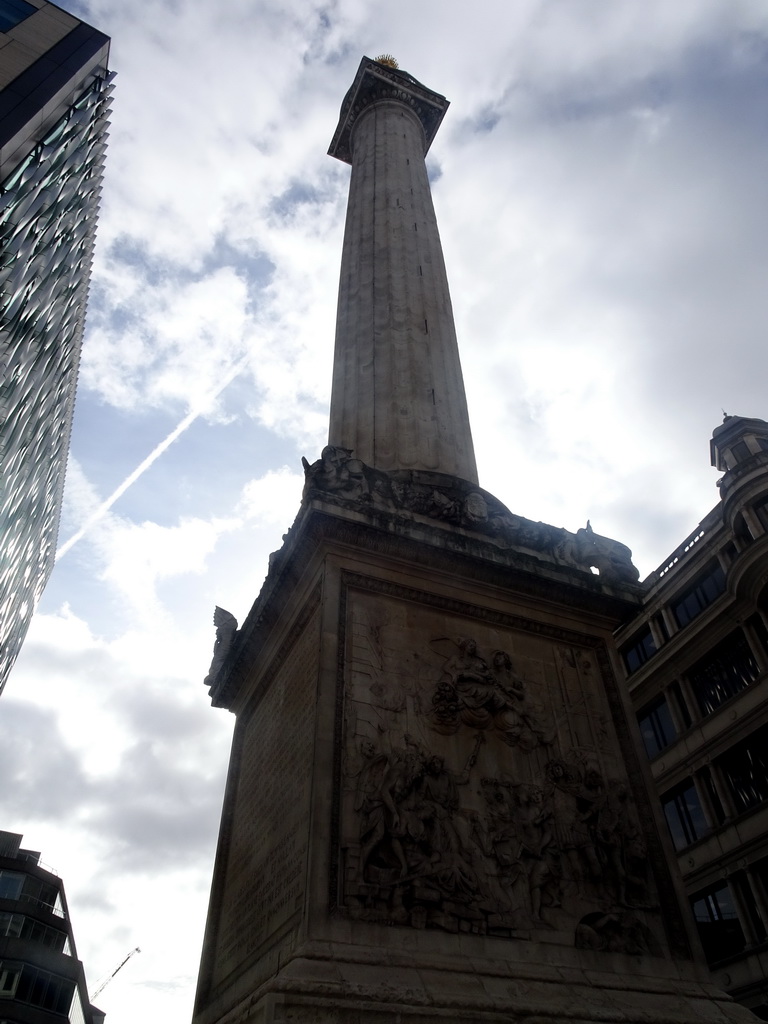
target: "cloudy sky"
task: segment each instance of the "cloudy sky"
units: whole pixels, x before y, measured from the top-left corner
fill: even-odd
[[[768,8],[763,0],[396,0],[228,0],[161,0],[138,10],[124,0],[64,0],[63,7],[111,35],[116,87],[104,196],[60,541],[64,548],[0,705],[0,776],[5,779],[1,827],[21,833],[65,879],[78,945],[92,989],[136,945],[142,949],[99,996],[111,1024],[190,1019],[233,718],[210,707],[203,683],[213,644],[212,612],[218,602],[242,621],[261,586],[268,559],[299,508],[302,454],[316,459],[325,441],[338,271],[349,168],[326,155],[340,104],[363,54],[393,53],[405,69],[452,101],[428,160],[451,286],[482,485],[519,514],[575,530],[590,518],[595,530],[629,544],[644,578],[693,530],[718,499],[707,443],[723,412],[768,418],[768,286]],[[96,511],[167,439],[176,437],[100,519]]]

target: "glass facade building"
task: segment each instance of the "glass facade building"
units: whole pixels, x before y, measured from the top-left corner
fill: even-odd
[[[0,223],[0,691],[4,685],[53,566],[101,188],[113,76],[108,70],[109,39],[55,6],[38,0],[0,0]]]

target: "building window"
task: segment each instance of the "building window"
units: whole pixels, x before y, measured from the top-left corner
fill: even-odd
[[[0,870],[0,898],[15,900],[19,898],[25,878],[22,873]]]
[[[751,879],[751,883],[755,890],[765,899],[766,893],[768,893],[768,858],[766,858],[751,865],[750,869]],[[762,932],[768,931],[764,924]],[[761,937],[765,939],[765,934]],[[759,934],[757,938],[761,938]]]
[[[24,876],[24,882],[20,900],[29,903],[61,918],[65,917],[59,889],[57,885],[47,882],[32,875]]]
[[[0,0],[0,32],[7,32],[16,25],[25,20],[35,12],[36,8],[25,0]]]
[[[71,955],[71,949],[67,934],[22,914],[0,911],[0,937],[6,936],[27,939],[67,955]]]
[[[753,507],[753,510],[764,531],[768,532],[768,497],[766,497],[757,502]]]
[[[646,627],[642,632],[634,637],[622,650],[622,655],[628,673],[632,674],[652,656],[657,650],[650,628]]]
[[[663,641],[669,641],[669,631],[665,620],[663,614],[658,614],[652,619],[657,628],[660,636],[662,637]]]
[[[721,800],[714,783],[710,769],[708,767],[704,767],[697,772],[697,781],[703,788],[709,802],[709,806],[714,816],[716,823],[720,824],[724,823],[726,816]]]
[[[739,743],[726,753],[717,759],[717,764],[728,786],[738,811],[746,811],[768,800],[768,751],[765,746],[768,742],[768,726],[764,726],[738,742]]]
[[[744,933],[737,915],[731,891],[727,883],[723,882],[718,885],[691,897],[691,904],[699,933],[707,960],[710,965],[742,951],[746,945]]]
[[[738,550],[735,543],[731,542],[722,549],[722,554],[729,566],[734,562],[738,555]]]
[[[675,789],[662,796],[662,805],[674,846],[678,851],[688,846],[709,832],[709,825],[705,815],[693,780],[688,779]]]
[[[746,638],[741,630],[737,630],[711,650],[708,655],[693,666],[688,674],[690,684],[699,706],[702,715],[710,714],[757,679],[759,675],[759,669]]]
[[[757,903],[749,876],[744,872],[740,871],[731,877],[731,883],[738,895],[740,906],[742,910],[742,914],[746,914],[753,933],[753,938],[759,943],[766,939],[767,934],[760,908]]]
[[[19,872],[0,870],[0,898],[24,901],[32,904],[61,918],[65,917],[60,891],[57,885],[31,875],[26,875]]]
[[[754,539],[752,532],[743,515],[739,514],[735,517],[734,524],[734,535],[741,549],[748,547]]]
[[[692,718],[678,682],[674,680],[669,687],[669,692],[672,697],[677,711],[684,728],[689,728],[692,724]]]
[[[26,964],[3,961],[0,965],[0,997],[10,998],[50,1010],[54,1013],[67,1014],[70,1008],[75,987],[74,982]]]
[[[752,454],[745,441],[742,440],[735,443],[731,448],[731,454],[735,465],[736,464],[750,458]]]
[[[678,626],[682,628],[686,625],[725,591],[725,574],[719,563],[714,563],[709,569],[696,583],[670,606]]]
[[[762,652],[768,654],[768,631],[761,615],[757,612],[747,620],[747,625],[752,629],[758,640],[761,646]]]
[[[666,699],[662,696],[637,716],[644,745],[649,758],[653,758],[669,745],[677,736]]]
[[[15,994],[21,970],[21,965],[7,962],[0,961],[0,997],[7,998],[12,998]]]

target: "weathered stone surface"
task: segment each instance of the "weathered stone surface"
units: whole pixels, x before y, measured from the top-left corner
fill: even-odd
[[[211,951],[209,984],[212,992],[252,964],[254,956],[270,948],[281,935],[290,934],[291,919],[301,912],[305,893],[307,856],[310,844],[309,818],[313,761],[319,622],[316,598],[310,602],[285,643],[271,672],[252,695],[237,722],[220,848],[220,868],[215,945]]]
[[[490,538],[470,552],[452,548],[454,532],[404,519],[393,533],[381,530],[376,514],[310,500],[273,563],[262,596],[237,636],[216,691],[240,718],[212,903],[223,910],[211,914],[195,1023],[264,1021],[499,1022],[641,1022],[748,1021],[747,1012],[714,994],[692,953],[675,883],[669,873],[611,661],[611,630],[633,596],[560,568],[559,582],[526,591],[526,576],[504,568]],[[291,743],[293,764],[278,770]]]
[[[367,465],[348,449],[329,445],[324,448],[320,459],[311,464],[304,459],[305,476],[304,501],[317,498],[346,509],[366,512],[373,510],[400,520],[419,517],[491,538],[501,547],[527,553],[540,560],[575,567],[588,573],[594,568],[604,583],[636,584],[640,575],[632,562],[630,548],[618,541],[596,534],[589,523],[575,533],[540,522],[534,522],[514,514],[494,496],[468,481],[441,473],[407,470],[382,471]]]
[[[329,446],[308,470],[303,506],[280,551],[274,554],[260,598],[209,676],[212,700],[238,716],[193,1024],[561,1024],[676,1024],[749,1022],[751,1015],[708,986],[692,928],[681,912],[682,889],[670,871],[637,748],[637,726],[614,674],[613,630],[640,601],[628,548],[586,528],[574,534],[516,516],[478,486],[448,293],[423,157],[446,103],[406,75],[364,60],[345,104],[333,151],[354,165],[343,260]]]
[[[422,119],[412,103],[425,90],[406,75],[364,60],[357,77],[373,77],[380,86],[356,115],[350,134],[352,171],[341,268],[329,436],[329,444],[354,449],[359,459],[379,469],[419,469],[439,471],[477,483],[477,473],[446,273],[425,164],[426,141]],[[444,111],[448,102],[432,93],[435,106]]]
[[[629,786],[595,651],[450,613],[427,597],[415,608],[408,595],[376,594],[374,583],[361,581],[361,589],[349,586],[344,708],[345,734],[341,847],[343,860],[340,905],[356,918],[451,932],[573,944],[579,948],[654,955],[663,953],[658,897],[647,871],[647,849]]]

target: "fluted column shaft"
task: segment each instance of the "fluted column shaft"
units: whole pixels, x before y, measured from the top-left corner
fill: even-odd
[[[422,123],[406,102],[385,98],[372,104],[356,120],[351,135],[352,169],[340,281],[329,443],[353,449],[357,458],[381,470],[412,469],[438,471],[476,482],[477,473],[447,278],[424,158],[426,145]]]

